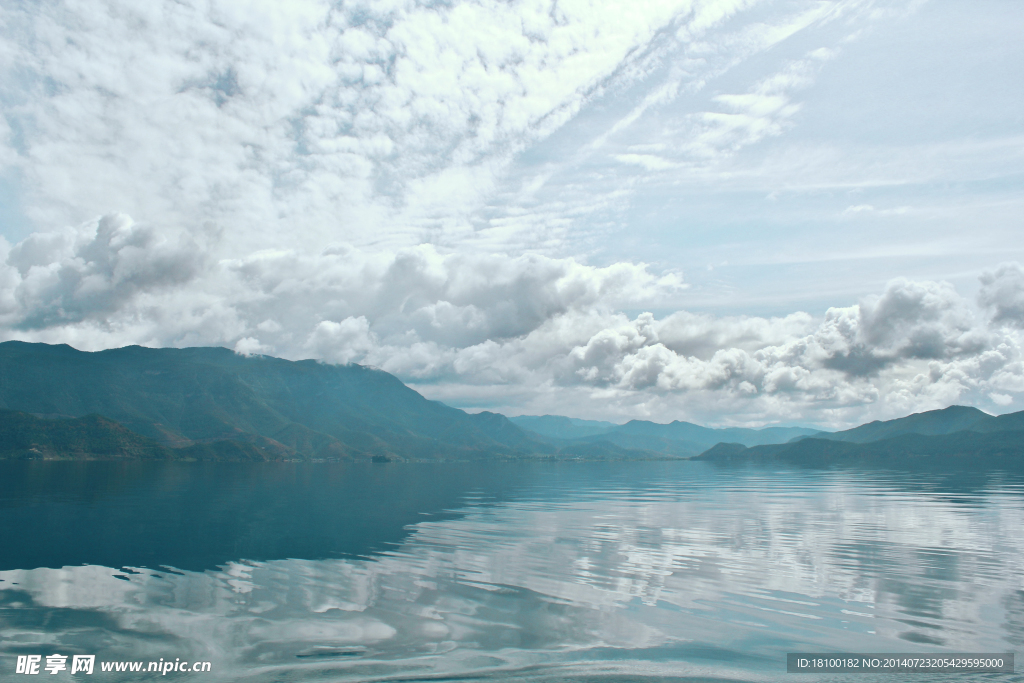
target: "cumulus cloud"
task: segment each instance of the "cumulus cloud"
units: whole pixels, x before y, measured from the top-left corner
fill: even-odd
[[[262,250],[241,258],[204,263],[192,242],[162,236],[122,215],[108,215],[65,232],[37,233],[8,249],[1,273],[5,338],[68,340],[88,349],[140,342],[155,345],[221,344],[247,355],[258,353],[380,366],[428,394],[470,408],[496,407],[515,412],[566,412],[579,415],[695,419],[753,423],[799,419],[834,425],[866,416],[887,416],[968,399],[1003,409],[1024,389],[1020,328],[1011,323],[1022,269],[1016,263],[982,274],[981,304],[996,312],[992,319],[947,283],[894,279],[880,293],[817,317],[801,312],[774,318],[690,313],[680,308],[688,290],[681,274],[656,272],[646,264],[618,263],[604,267],[532,254],[516,256],[445,251],[430,245],[375,251],[340,244],[313,255],[294,250]],[[676,310],[667,314],[625,314],[629,310]]]
[[[73,229],[55,233],[35,233],[7,251],[5,262],[10,271],[6,275],[5,301],[9,324],[16,328],[34,329],[101,318],[118,310],[138,294],[184,284],[195,277],[203,267],[203,253],[199,245],[188,236],[172,238],[159,234],[151,228],[136,225],[129,217],[121,214],[111,214]]]
[[[979,302],[992,311],[995,322],[1024,328],[1024,270],[1019,263],[1001,264],[995,271],[986,271],[981,277],[982,288],[979,293]]]
[[[944,283],[916,283],[899,280],[890,283],[883,295],[868,298],[856,306],[830,309],[818,322],[805,314],[795,314],[782,319],[744,318],[718,320],[677,313],[658,323],[650,314],[599,332],[569,353],[577,379],[629,390],[655,389],[667,392],[713,391],[737,397],[767,396],[769,402],[815,400],[825,405],[840,406],[872,402],[879,389],[923,360],[937,361],[960,374],[966,362],[975,361],[994,348],[997,337],[976,324],[966,301]],[[1017,358],[1016,347],[1005,346],[997,364],[1003,366]],[[927,378],[926,384],[949,380],[944,370]]]
[[[346,364],[357,358],[365,358],[367,354],[379,345],[375,335],[371,333],[367,319],[363,316],[355,317],[350,316],[339,322],[329,321],[322,321],[316,325],[305,345],[314,356],[331,363]]]
[[[900,279],[890,282],[882,296],[870,297],[854,309],[832,310],[826,315],[826,327],[820,338],[820,346],[827,354],[825,365],[855,375],[870,375],[895,362],[913,359],[939,359],[963,357],[979,353],[987,347],[990,341],[984,332],[976,328],[973,312],[966,301],[947,283],[918,283]]]

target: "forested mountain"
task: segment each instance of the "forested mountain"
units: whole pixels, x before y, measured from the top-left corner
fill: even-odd
[[[735,443],[721,443],[701,454],[697,459],[719,462],[772,462],[818,466],[849,464],[880,466],[904,466],[984,468],[1019,468],[1024,466],[1024,411],[995,417],[974,408],[953,406],[942,410],[928,411],[889,421],[869,423],[847,431],[802,438],[783,444],[748,447]]]
[[[471,414],[425,398],[388,373],[359,365],[335,366],[310,360],[296,362],[262,356],[245,357],[223,348],[152,349],[135,346],[90,353],[76,350],[69,346],[7,342],[0,344],[0,408],[53,418],[76,418],[92,414],[103,416],[164,447],[185,447],[228,441],[255,443],[269,457],[364,459],[459,459],[556,453],[557,449],[535,441],[501,415],[490,413]]]
[[[967,429],[976,429],[983,423],[998,419],[976,408],[955,405],[944,409],[917,413],[901,418],[885,421],[875,421],[844,431],[818,434],[816,438],[857,443],[866,443],[907,434],[934,435],[950,434]]]

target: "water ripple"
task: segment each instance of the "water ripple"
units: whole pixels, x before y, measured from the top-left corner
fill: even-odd
[[[5,652],[96,651],[104,659],[188,658],[215,662],[215,678],[261,681],[338,680],[485,680],[499,678],[572,681],[683,680],[781,680],[787,651],[1011,651],[1024,642],[1024,488],[1016,481],[951,482],[940,477],[892,473],[719,470],[687,463],[621,463],[598,466],[536,467],[519,478],[515,491],[471,490],[446,510],[422,510],[405,528],[405,536],[367,557],[245,559],[205,571],[92,565],[0,571]],[[286,487],[278,495],[303,495]]]

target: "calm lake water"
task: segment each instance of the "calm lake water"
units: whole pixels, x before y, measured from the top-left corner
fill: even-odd
[[[0,467],[0,680],[34,680],[14,675],[17,654],[96,654],[97,661],[179,659],[212,662],[212,673],[127,674],[45,675],[45,680],[435,681],[440,680],[610,681],[893,681],[889,676],[785,674],[786,652],[1020,652],[1024,638],[1024,481],[1010,475],[946,475],[893,472],[727,469],[689,462],[436,464],[432,465],[63,463],[1,462]],[[992,674],[969,680],[1020,680],[1018,676]],[[915,674],[914,681],[943,679]]]

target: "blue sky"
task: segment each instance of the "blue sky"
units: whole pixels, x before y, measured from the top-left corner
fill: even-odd
[[[708,424],[813,424],[834,427],[962,402],[1000,413],[1024,408],[1024,253],[1024,91],[1022,83],[1024,7],[1014,2],[731,1],[719,2],[104,2],[7,3],[0,11],[0,235],[0,337],[100,348],[136,343],[155,346],[224,345],[242,352],[370,364],[389,370],[428,396],[468,409],[609,419],[685,419]]]

